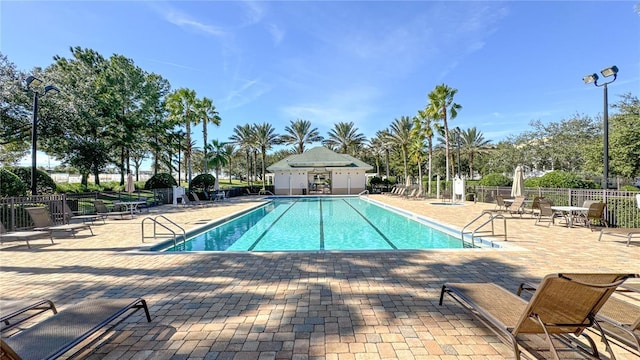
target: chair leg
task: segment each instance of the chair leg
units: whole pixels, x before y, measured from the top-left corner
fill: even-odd
[[[557,351],[555,347],[544,323],[540,318],[538,315],[534,314],[530,315],[540,324],[545,334],[546,339],[549,346],[550,351],[552,354],[554,359],[559,360],[559,357]]]

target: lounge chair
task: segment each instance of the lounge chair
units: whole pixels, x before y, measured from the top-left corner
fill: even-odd
[[[105,223],[106,215],[94,214],[96,215],[75,215],[66,202],[64,204],[64,223],[69,224],[73,220],[79,220],[84,223],[88,221],[93,222],[100,219]]]
[[[43,207],[35,207],[31,208],[25,208],[35,226],[34,230],[39,231],[47,231],[51,233],[58,231],[62,231],[71,232],[74,238],[76,236],[76,232],[80,230],[89,230],[92,236],[94,235],[90,225],[88,224],[72,224],[56,225],[52,219],[47,209]]]
[[[119,216],[122,220],[126,216],[131,216],[132,219],[134,217],[130,211],[110,211],[107,207],[102,200],[94,200],[93,203],[97,214],[103,216],[107,217],[110,216],[118,217]]]
[[[198,204],[204,205],[204,206],[213,204],[214,201],[210,200],[201,200],[195,191],[190,194],[193,196],[194,200],[195,203]]]
[[[602,228],[600,234],[598,241],[601,241],[603,235],[609,235],[623,237],[627,239],[626,245],[629,246],[633,238],[637,238],[640,239],[640,228]]]
[[[539,205],[540,201],[544,199],[544,197],[539,196],[535,196],[532,202],[531,210],[530,212],[532,217],[537,217],[540,212],[540,208]]]
[[[16,326],[25,321],[50,310],[55,314],[58,312],[53,302],[47,299],[42,299],[40,300],[31,300],[27,301],[23,300],[0,300],[0,321],[2,324],[2,331],[8,330]]]
[[[245,188],[246,194],[249,195],[259,195],[259,192],[252,192],[250,188]]]
[[[404,193],[403,197],[409,199],[407,198],[411,198],[414,197],[417,191],[418,191],[417,188],[415,188],[408,194]]]
[[[2,359],[51,359],[59,357],[73,349],[83,350],[77,347],[90,337],[125,314],[130,315],[140,309],[144,309],[148,323],[152,320],[145,300],[138,298],[136,299],[110,299],[88,300],[70,306],[60,311],[56,314],[10,337],[0,339],[0,349],[2,353]],[[85,347],[93,342],[90,341]]]
[[[507,211],[507,208],[511,205],[504,202],[504,198],[502,196],[498,195],[497,197],[496,195],[496,203],[495,210],[498,211]]]
[[[593,327],[600,329],[596,316],[599,310],[619,285],[629,278],[638,276],[635,274],[552,274],[544,277],[537,289],[528,302],[522,298],[493,283],[447,283],[443,285],[440,298],[441,306],[445,293],[473,313],[476,317],[504,341],[511,344],[516,360],[520,359],[519,336],[525,334],[544,335],[554,358],[558,359],[557,351],[552,341],[551,335],[583,335],[588,339],[593,355],[597,357],[597,349],[593,340],[583,333],[585,329]],[[600,333],[607,349],[614,358],[604,333]]]
[[[39,239],[47,237],[49,238],[52,244],[54,244],[53,239],[51,233],[47,233],[42,231],[23,231],[7,232],[1,222],[0,224],[0,244],[6,242],[21,241],[25,241],[29,249],[30,245],[29,240]]]
[[[524,212],[525,197],[523,196],[517,196],[513,201],[506,209],[506,211],[513,217],[515,213],[521,217]]]
[[[635,305],[626,300],[634,301],[637,305],[640,294],[640,284],[633,284],[628,282],[619,286],[613,294],[604,304],[600,310],[596,315],[596,317],[602,329],[609,338],[630,348],[640,356],[640,306]],[[520,296],[523,291],[535,292],[537,286],[526,283],[521,283],[517,293]]]

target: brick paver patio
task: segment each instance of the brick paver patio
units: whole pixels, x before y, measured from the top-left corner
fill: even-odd
[[[640,242],[627,247],[622,238],[606,237],[598,243],[598,233],[584,228],[534,226],[534,220],[527,216],[508,220],[509,249],[441,250],[393,252],[253,253],[236,254],[220,253],[156,253],[133,251],[141,246],[141,214],[132,220],[112,220],[93,226],[95,237],[83,231],[75,238],[56,238],[53,246],[46,240],[32,240],[32,250],[19,243],[6,243],[0,249],[0,290],[4,299],[49,298],[60,308],[88,298],[144,297],[149,304],[153,322],[147,323],[142,314],[133,315],[81,354],[89,359],[363,359],[502,359],[512,357],[512,351],[470,314],[449,298],[442,307],[438,305],[440,287],[446,281],[495,282],[515,292],[519,282],[536,282],[550,272],[640,272]],[[467,203],[463,206],[445,206],[372,194],[376,199],[460,228],[492,204]],[[152,215],[163,214],[188,229],[256,204],[257,197],[242,197],[208,208],[176,208],[169,206],[154,208]],[[639,358],[618,347],[614,347],[619,359]],[[566,351],[561,354],[566,358],[582,358],[578,352]]]

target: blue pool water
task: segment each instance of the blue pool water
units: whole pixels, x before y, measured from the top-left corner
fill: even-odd
[[[298,198],[275,198],[265,205],[245,214],[190,238],[176,249],[172,246],[165,251],[259,251],[267,252],[278,251],[383,250],[406,249],[459,249],[470,245],[464,244],[459,238],[438,230],[425,224],[357,197],[345,197],[317,198],[302,197]]]

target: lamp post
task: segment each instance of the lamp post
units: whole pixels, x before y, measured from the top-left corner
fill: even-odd
[[[41,80],[33,76],[28,76],[26,80],[27,89],[32,90],[34,95],[33,102],[33,112],[32,135],[32,155],[31,178],[31,195],[37,195],[36,177],[37,173],[36,164],[37,138],[37,123],[38,101],[39,96],[44,96],[51,91],[54,94],[59,93],[59,89],[52,85],[45,86],[41,94],[36,89],[32,89],[31,86],[38,87],[42,84]]]
[[[608,173],[609,169],[608,142],[608,92],[607,85],[615,81],[617,77],[618,69],[616,65],[606,68],[601,71],[602,76],[605,77],[613,76],[612,80],[599,85],[598,82],[599,76],[595,73],[586,76],[582,79],[586,84],[593,83],[597,87],[603,87],[604,93],[603,128],[604,126],[603,137],[604,156],[603,187],[604,189],[608,189]]]
[[[460,139],[461,131],[459,127],[456,127],[455,129],[457,144],[457,155],[458,159],[457,170],[457,175],[460,180],[461,178],[461,166],[460,147]]]

